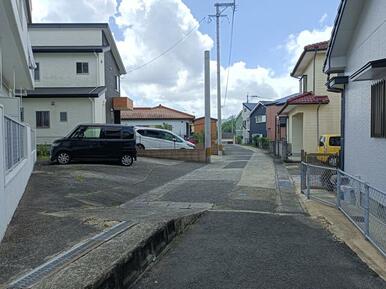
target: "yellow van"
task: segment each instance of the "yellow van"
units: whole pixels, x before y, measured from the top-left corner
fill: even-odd
[[[323,162],[328,163],[331,165],[335,166],[337,158],[339,154],[341,147],[341,137],[338,135],[333,135],[325,134],[327,135],[322,135],[320,138],[317,152],[320,154],[326,154],[326,156],[319,156],[318,159]]]

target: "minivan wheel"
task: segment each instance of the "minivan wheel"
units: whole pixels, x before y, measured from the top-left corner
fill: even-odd
[[[70,153],[64,152],[60,152],[57,156],[57,160],[60,165],[65,165],[69,163],[71,159],[70,155],[68,154]]]
[[[121,164],[124,166],[131,166],[133,163],[133,157],[129,155],[123,155],[121,158]]]
[[[140,144],[137,144],[136,146],[137,150],[145,150],[145,149],[144,145]]]

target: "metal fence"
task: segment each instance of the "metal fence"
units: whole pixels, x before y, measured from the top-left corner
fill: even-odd
[[[290,144],[283,140],[284,141],[280,141],[276,140],[277,141],[269,141],[267,148],[271,154],[282,159],[284,161],[288,161],[288,158],[291,153],[291,144]]]
[[[382,254],[386,256],[386,193],[377,189],[360,179],[335,168],[315,165],[302,162],[300,167],[301,173],[301,189],[307,198],[312,198],[327,204],[335,206],[340,209],[353,224],[364,234],[366,238],[376,246]]]
[[[18,122],[8,117],[4,117],[5,131],[4,130],[5,137],[4,135],[5,141],[5,158],[6,170],[10,170],[26,157],[25,142],[26,144],[26,127]]]

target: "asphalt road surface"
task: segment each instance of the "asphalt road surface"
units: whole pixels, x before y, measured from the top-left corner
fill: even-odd
[[[207,168],[206,174],[195,173],[189,177],[189,185],[174,190],[163,196],[164,200],[211,202],[215,204],[214,209],[206,214],[185,233],[172,243],[167,252],[150,268],[142,276],[133,288],[138,289],[160,288],[165,289],[207,289],[290,288],[309,288],[366,289],[386,288],[386,283],[371,270],[344,244],[339,242],[318,223],[305,214],[293,199],[278,203],[278,193],[266,180],[271,178],[272,168],[267,157],[262,154],[256,154],[244,148],[227,146],[223,164],[214,163],[212,169]],[[261,168],[262,177],[260,183],[248,182],[246,169],[253,169],[250,164]],[[282,212],[277,208],[285,208],[291,212]],[[223,175],[216,173],[220,168],[224,171]],[[231,169],[230,175],[224,172]]]

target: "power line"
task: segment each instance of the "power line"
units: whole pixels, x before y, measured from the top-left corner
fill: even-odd
[[[200,25],[206,18],[207,17],[203,17],[196,26],[192,29],[186,34],[185,34],[183,38],[182,38],[176,42],[171,46],[156,57],[128,71],[127,73],[130,73],[138,70],[143,68],[148,65],[156,61],[167,54],[180,44],[186,40],[192,33],[198,29]]]
[[[233,9],[231,25],[230,36],[230,45],[229,50],[228,67],[226,83],[225,91],[224,100],[223,106],[225,106],[228,92],[229,79],[230,71],[230,67],[232,56],[233,42],[234,28],[234,24],[235,12],[236,8],[234,5]]]

